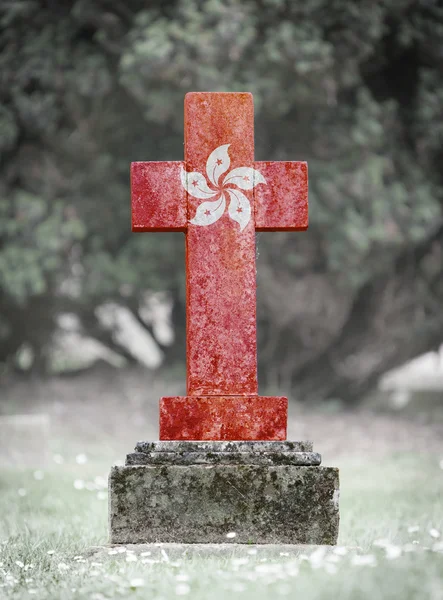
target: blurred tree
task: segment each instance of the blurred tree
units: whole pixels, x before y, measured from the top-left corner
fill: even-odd
[[[301,399],[335,397],[351,400],[369,390],[382,372],[438,344],[443,337],[443,208],[441,164],[443,141],[443,7],[431,0],[309,0],[269,0],[71,1],[17,0],[3,3],[0,12],[0,151],[1,155],[0,256],[0,360],[8,360],[25,341],[33,347],[41,369],[57,313],[68,310],[76,313],[96,336],[103,337],[93,309],[104,300],[120,301],[136,310],[143,289],[169,289],[174,298],[178,340],[169,359],[182,352],[184,335],[183,239],[173,234],[135,236],[130,233],[128,165],[131,160],[182,159],[183,95],[190,90],[252,91],[256,100],[256,159],[310,161],[310,228],[308,234],[258,234],[260,362],[264,383],[290,389]]]

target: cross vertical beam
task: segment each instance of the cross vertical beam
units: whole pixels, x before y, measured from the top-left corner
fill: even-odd
[[[187,290],[187,392],[189,396],[257,395],[256,298],[255,235],[253,216],[240,235],[234,224],[225,213],[218,221],[206,227],[189,223],[186,238]],[[213,94],[189,93],[185,99],[185,163],[187,172],[206,173],[207,157],[219,146],[230,144],[230,170],[240,167],[252,167],[254,158],[253,121],[253,99],[250,93],[226,94]],[[195,214],[201,200],[188,194],[188,208],[189,220]],[[252,192],[249,192],[252,210],[253,206]]]

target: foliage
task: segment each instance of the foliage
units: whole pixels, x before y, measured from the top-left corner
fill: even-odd
[[[311,217],[309,235],[277,234],[259,236],[260,314],[263,355],[274,356],[275,363],[288,360],[285,354],[271,352],[271,332],[283,317],[291,333],[290,344],[303,358],[293,360],[293,370],[322,354],[340,333],[361,290],[383,273],[396,272],[398,259],[435,236],[442,223],[442,183],[440,167],[443,130],[442,74],[443,8],[424,0],[333,1],[241,0],[98,1],[80,0],[62,3],[24,0],[4,3],[0,10],[0,133],[1,169],[0,288],[5,349],[0,359],[6,360],[27,338],[17,322],[33,322],[38,298],[51,302],[51,316],[32,342],[37,352],[47,343],[57,312],[67,307],[87,317],[98,303],[111,298],[136,306],[142,289],[168,289],[183,305],[183,239],[173,234],[135,236],[130,233],[128,165],[131,160],[182,159],[183,97],[188,90],[248,90],[254,93],[256,116],[256,158],[309,160]],[[313,313],[306,302],[327,293],[331,309],[318,308]],[[293,299],[286,308],[267,291],[277,285]],[[184,336],[183,313],[177,312],[177,329]]]

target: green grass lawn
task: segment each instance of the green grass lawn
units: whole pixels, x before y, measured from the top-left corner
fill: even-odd
[[[341,522],[339,542],[341,546],[359,546],[361,550],[327,552],[310,551],[303,555],[271,553],[262,548],[233,547],[232,555],[222,557],[169,557],[166,551],[152,556],[129,553],[109,554],[107,549],[96,556],[90,556],[90,547],[107,543],[107,496],[105,479],[110,465],[96,462],[55,465],[45,471],[24,471],[4,470],[0,472],[0,598],[78,599],[135,598],[158,600],[180,597],[199,599],[245,598],[250,599],[292,597],[307,600],[311,598],[354,598],[443,599],[443,470],[439,463],[443,456],[396,453],[379,461],[362,457],[337,461],[341,471]]]

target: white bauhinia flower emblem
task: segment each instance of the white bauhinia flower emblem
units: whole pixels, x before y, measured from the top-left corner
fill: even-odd
[[[240,190],[251,190],[260,183],[266,184],[266,180],[260,172],[250,167],[241,167],[231,170],[220,183],[220,177],[227,172],[230,166],[230,159],[228,153],[229,143],[217,148],[209,155],[206,166],[206,172],[209,180],[216,189],[211,189],[203,175],[197,172],[186,172],[182,167],[181,176],[182,184],[188,193],[196,198],[206,200],[198,206],[195,217],[189,221],[194,225],[207,226],[217,221],[225,211],[227,199],[229,200],[228,215],[240,225],[240,232],[245,228],[251,218],[251,208],[249,200]],[[229,187],[233,185],[237,187]]]

